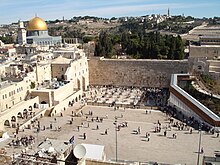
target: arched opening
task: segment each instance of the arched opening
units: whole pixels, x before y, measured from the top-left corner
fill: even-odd
[[[23,116],[26,115],[27,115],[27,109],[24,109],[23,112]]]
[[[76,96],[75,101],[76,102],[78,102],[78,98]]]
[[[46,101],[42,101],[41,104],[47,104],[47,102]]]
[[[61,75],[61,79],[64,80],[65,80],[65,79],[64,75]]]
[[[10,124],[9,120],[7,120],[4,122],[4,126],[10,126]]]
[[[32,106],[29,106],[29,111],[32,111],[33,110]]]
[[[33,107],[36,108],[37,108],[37,103],[34,103]]]
[[[22,113],[20,111],[17,115],[17,118],[22,118]]]
[[[77,81],[77,89],[79,89],[80,91],[81,87],[80,80],[78,78]]]
[[[11,117],[11,122],[16,122],[16,117],[14,116]]]
[[[82,77],[82,90],[85,91],[86,89],[85,81],[85,77]]]

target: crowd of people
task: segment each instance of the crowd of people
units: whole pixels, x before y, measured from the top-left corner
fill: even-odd
[[[31,135],[30,136],[26,136],[18,137],[14,136],[15,139],[12,140],[10,144],[9,142],[9,146],[22,146],[26,147],[30,145],[31,147],[33,145],[35,141],[35,137]]]

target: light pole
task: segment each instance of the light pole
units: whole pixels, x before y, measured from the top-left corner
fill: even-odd
[[[200,158],[201,150],[201,136],[202,130],[201,129],[201,125],[199,125],[199,141],[198,154],[197,161],[197,165],[199,165]]]
[[[113,123],[115,126],[115,135],[116,149],[116,153],[115,151],[116,155],[115,158],[116,156],[116,163],[118,159],[117,156],[117,146],[118,148],[117,143],[117,131],[118,127],[117,122],[117,117],[115,115],[115,122]]]

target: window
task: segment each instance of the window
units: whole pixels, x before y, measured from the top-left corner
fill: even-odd
[[[200,71],[202,68],[202,66],[199,65],[198,68]]]
[[[4,99],[4,95],[2,95],[3,100]]]
[[[62,66],[61,70],[64,71],[64,68]]]
[[[6,108],[7,110],[8,106],[6,103]]]

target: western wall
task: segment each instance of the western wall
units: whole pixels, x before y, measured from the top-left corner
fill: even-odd
[[[171,74],[176,73],[187,73],[189,68],[188,64],[188,60],[160,60],[126,59],[107,59],[94,57],[89,59],[89,77],[90,85],[104,85],[125,86],[148,87],[169,87],[171,76]]]

